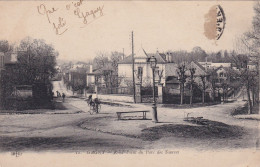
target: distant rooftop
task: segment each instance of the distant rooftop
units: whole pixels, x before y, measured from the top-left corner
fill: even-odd
[[[158,53],[160,52],[152,53],[146,53],[144,49],[139,53],[134,55],[135,60],[138,59],[145,59],[149,58],[153,56],[157,59],[157,63],[160,64],[162,64],[167,63],[166,56],[164,53]],[[125,59],[124,59],[117,64],[132,64],[132,55],[128,55],[130,56],[125,57]],[[148,63],[145,61],[143,62],[142,63]],[[142,62],[138,62],[140,63]]]

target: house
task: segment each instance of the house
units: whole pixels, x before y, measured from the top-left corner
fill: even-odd
[[[219,63],[209,62],[205,61],[207,62],[197,62],[204,67],[206,69],[213,68],[217,68],[221,66],[224,67],[231,67],[231,64],[233,63]]]
[[[249,61],[247,65],[247,68],[252,71],[254,70],[257,71],[258,70],[257,67],[257,62],[255,61]]]
[[[92,67],[91,69],[87,74],[87,86],[92,86],[97,85],[98,87],[109,88],[117,85],[118,80],[117,79],[117,74],[115,73],[115,69],[112,65],[112,63],[106,63],[105,66],[102,67],[97,69],[92,70]]]
[[[64,81],[66,84],[68,89],[72,89],[74,91],[78,91],[78,93],[82,94],[87,85],[87,81],[88,81],[87,77],[87,73],[89,73],[92,69],[92,65],[86,65],[82,66],[70,66],[73,68],[67,69],[63,69],[64,74],[65,73],[64,77]]]
[[[142,50],[136,53],[134,57],[134,70],[135,82],[138,83],[142,83],[143,86],[147,86],[152,84],[152,69],[149,62],[147,60],[148,58],[153,56],[156,58],[157,62],[157,67],[155,71],[155,78],[156,82],[160,82],[165,85],[165,74],[167,63],[167,55],[163,53],[159,53],[158,51],[155,53],[147,53],[143,48]],[[132,71],[133,62],[132,55],[130,55],[118,63],[118,77],[123,78],[123,80],[120,85],[121,87],[125,87],[130,80],[131,83],[133,76],[133,69]]]
[[[168,63],[166,67],[166,89],[169,93],[174,94],[179,94],[180,92],[180,83],[178,73],[177,73],[179,65],[175,63]],[[194,78],[194,82],[198,85],[202,85],[202,81],[200,77],[201,76],[205,76],[205,82],[207,82],[207,78],[208,74],[206,70],[202,65],[197,62],[192,61],[192,62],[187,64],[186,66],[186,70],[185,74],[187,78],[186,77],[186,81],[185,85],[188,85],[191,74],[189,69],[191,68],[195,68]],[[188,89],[185,89],[186,93],[184,93],[188,95],[189,93]]]

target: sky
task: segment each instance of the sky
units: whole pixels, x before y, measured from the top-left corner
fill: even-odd
[[[248,1],[184,1],[186,2],[175,1],[84,1],[79,5],[80,11],[85,13],[92,10],[96,10],[95,19],[92,14],[87,17],[87,25],[84,24],[84,19],[77,16],[73,11],[77,8],[73,5],[80,1],[16,1],[9,2],[5,1],[0,1],[0,40],[7,40],[13,43],[19,44],[19,41],[28,36],[35,38],[44,39],[47,43],[52,44],[59,53],[59,59],[78,61],[87,61],[93,59],[98,53],[116,51],[122,52],[124,47],[124,53],[127,55],[131,54],[131,32],[134,31],[134,51],[138,53],[143,48],[148,52],[160,51],[161,52],[181,50],[186,50],[190,51],[194,46],[199,46],[208,52],[223,50],[232,50],[236,39],[251,28],[254,14],[253,8],[254,2]],[[213,5],[221,5],[224,11],[226,18],[226,26],[221,38],[217,41],[207,39],[204,34],[204,28],[205,16]],[[66,23],[57,30],[62,35],[56,35],[56,29],[53,28],[53,22],[58,28],[59,16],[63,19],[60,23]],[[49,18],[50,23],[46,14],[47,9]],[[37,7],[40,7],[39,12]],[[52,10],[55,10],[52,14]]]

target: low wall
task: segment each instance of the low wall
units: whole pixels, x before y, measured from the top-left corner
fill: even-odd
[[[108,95],[98,94],[98,98],[102,100],[116,101],[123,102],[131,102],[132,104],[133,100],[133,96],[121,95],[116,94],[112,94]]]

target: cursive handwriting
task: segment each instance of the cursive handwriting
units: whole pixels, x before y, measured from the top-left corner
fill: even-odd
[[[38,11],[39,14],[46,15],[47,18],[49,23],[51,23],[50,18],[50,16],[49,15],[57,11],[58,9],[53,8],[55,7],[51,8],[51,10],[47,10],[46,6],[43,4],[42,4],[37,7]]]
[[[54,22],[53,25],[54,30],[55,28],[55,33],[58,35],[62,35],[63,33],[67,31],[67,27],[64,31],[60,32],[58,31],[66,25],[66,22],[63,18],[59,17],[57,26]]]
[[[49,10],[49,8],[48,10],[44,4],[42,4],[37,7],[38,11],[38,13],[42,15],[46,15],[47,18],[49,23],[53,26],[53,28],[55,31],[56,35],[60,35],[67,31],[67,27],[65,30],[61,30],[66,27],[66,22],[64,18],[60,17],[58,17],[58,23],[52,22],[50,18],[51,14],[52,14],[58,10],[59,9],[55,9],[54,7]]]
[[[76,8],[74,11],[74,15],[78,16],[78,18],[82,18],[83,19],[83,23],[86,24],[88,24],[88,18],[89,16],[93,18],[94,19],[98,16],[96,15],[101,16],[103,16],[103,7],[105,6],[100,7],[100,6],[98,7],[94,10],[92,10],[87,12],[83,12],[79,9],[81,8]]]
[[[84,0],[79,0],[81,1],[74,3],[75,2],[71,2],[74,4],[74,7],[78,7],[82,5],[83,1]]]
[[[83,11],[85,10],[81,8],[79,8],[83,6],[83,0],[80,0],[76,2],[69,2],[71,3],[65,5],[65,9],[68,9],[65,11],[71,11],[77,18],[81,19],[83,24],[86,25],[87,25],[96,20],[104,15],[103,12],[104,5],[102,6],[98,6],[98,7],[88,11]],[[45,5],[46,4],[40,4],[37,8],[39,14],[44,15],[47,17],[48,23],[52,25],[52,27],[54,30],[56,35],[61,35],[67,31],[68,29],[67,23],[65,18],[60,16],[58,18],[57,15],[58,8],[54,8],[54,7],[48,9]],[[84,27],[79,27],[82,28]],[[56,18],[55,16],[56,14]]]

